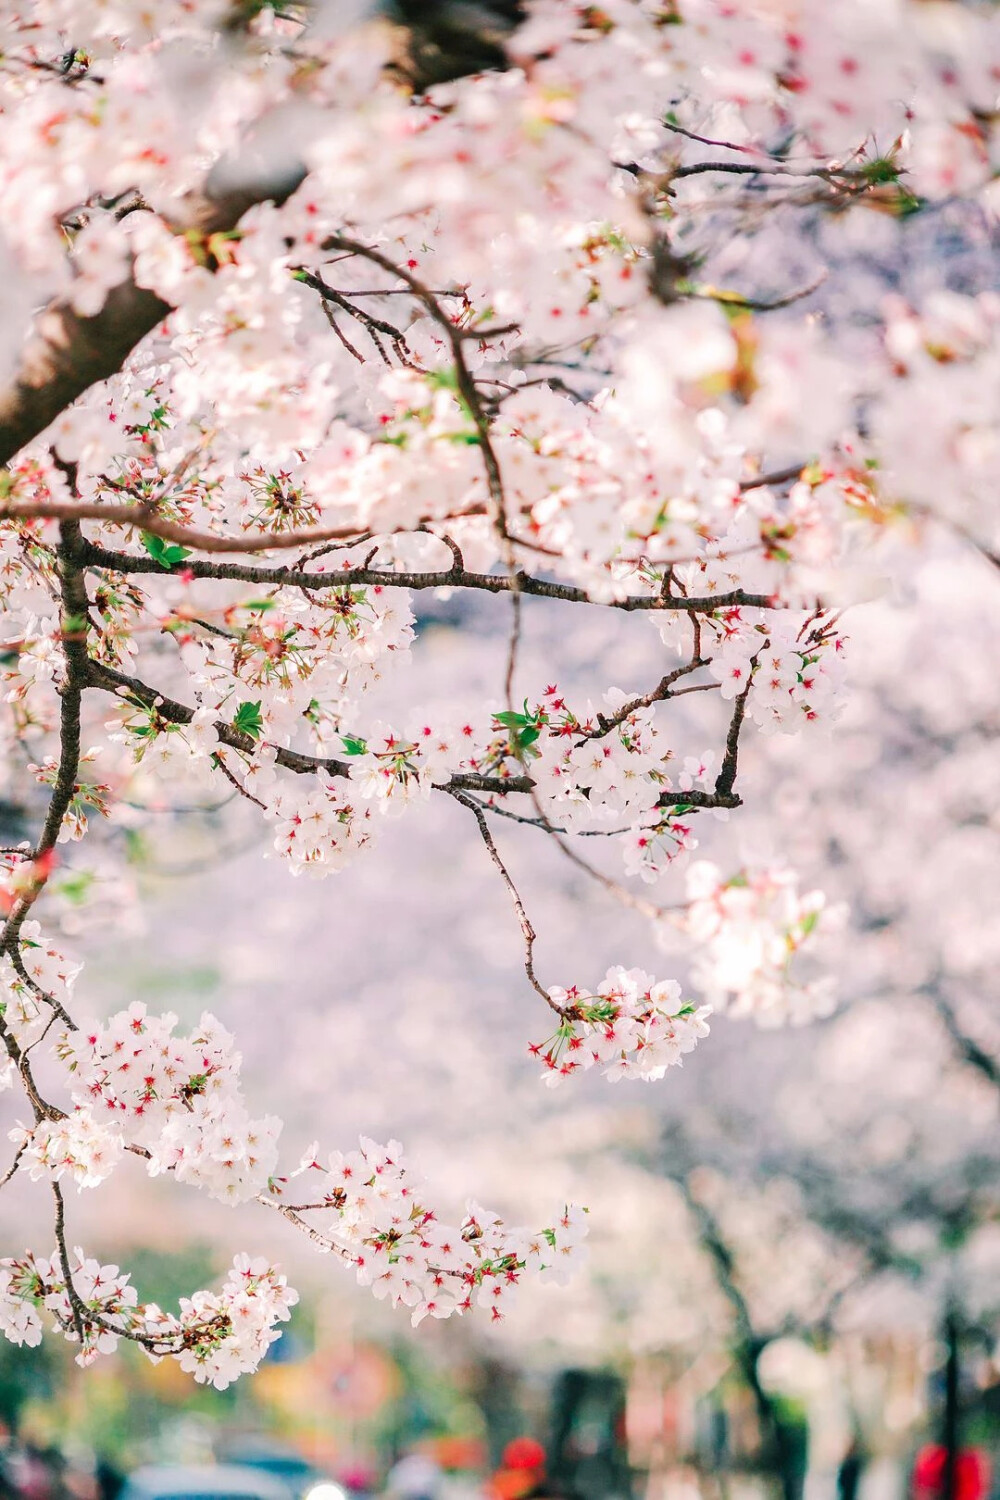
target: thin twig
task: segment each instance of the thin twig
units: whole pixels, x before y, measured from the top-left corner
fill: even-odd
[[[708,664],[709,659],[695,658],[665,675],[654,689],[625,703],[612,715],[597,714],[597,728],[581,731],[580,745],[589,740],[602,738],[619,726],[638,710],[673,697],[680,696],[682,692],[673,693],[672,688],[675,682]],[[706,689],[717,685],[706,684]],[[700,687],[693,690],[705,690]]]
[[[533,988],[545,1001],[548,1006],[561,1016],[565,1015],[564,1009],[557,1004],[538,980],[534,969],[533,952],[536,935],[514,882],[496,847],[483,810],[474,800],[456,792],[451,792],[455,800],[472,812],[476,820],[482,840],[508,891],[518,919],[525,945],[524,966],[527,977]]]

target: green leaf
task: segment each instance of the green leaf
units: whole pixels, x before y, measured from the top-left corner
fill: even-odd
[[[53,887],[60,895],[75,905],[81,904],[86,898],[95,879],[93,872],[82,870],[73,873]]]
[[[366,741],[358,737],[347,735],[342,735],[341,738],[345,753],[349,756],[356,756],[365,754],[367,750]]]
[[[141,535],[142,545],[149,555],[166,570],[170,569],[187,558],[190,554],[190,550],[176,544],[169,544],[160,537],[144,531]]]
[[[261,714],[261,700],[254,703],[245,700],[239,706],[232,722],[235,729],[255,740],[261,736],[263,729],[263,722]]]
[[[860,165],[858,172],[861,178],[872,186],[891,184],[899,181],[900,173],[900,164],[890,156],[878,156]]]

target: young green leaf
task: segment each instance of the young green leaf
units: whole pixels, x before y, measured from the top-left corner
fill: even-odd
[[[261,712],[261,701],[254,702],[244,701],[239,706],[232,722],[235,729],[255,740],[261,736],[263,729],[263,722]]]
[[[141,532],[141,538],[143,547],[151,557],[165,569],[170,569],[187,558],[190,554],[190,550],[180,545],[167,543],[160,537],[148,532]]]

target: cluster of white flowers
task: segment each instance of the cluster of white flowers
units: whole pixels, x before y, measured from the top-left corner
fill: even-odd
[[[762,1027],[804,1023],[831,1013],[835,1004],[834,982],[829,976],[803,981],[792,965],[807,941],[837,932],[844,920],[844,908],[828,906],[821,890],[799,894],[796,873],[782,867],[749,868],[726,880],[709,861],[700,861],[690,868],[687,879],[688,904],[678,923],[698,945],[693,980],[715,1009],[736,1016],[751,1015]]]
[[[59,623],[56,617],[37,618],[29,609],[7,612],[2,628],[4,641],[17,647],[16,666],[5,671],[3,679],[10,684],[6,696],[7,701],[15,702],[24,698],[32,686],[48,684],[61,679],[65,667],[59,641]]]
[[[124,1140],[119,1132],[96,1122],[89,1109],[77,1109],[58,1119],[43,1119],[30,1129],[20,1126],[9,1132],[9,1138],[16,1143],[32,1181],[45,1177],[56,1182],[67,1173],[79,1187],[96,1187],[115,1169],[124,1149]]]
[[[426,800],[431,793],[434,758],[430,752],[433,746],[438,748],[437,761],[441,762],[440,743],[429,726],[426,740],[418,741],[398,736],[386,725],[376,722],[366,734],[364,742],[357,745],[358,755],[352,762],[351,775],[361,797],[373,803],[380,811],[391,814],[401,814],[409,801],[416,797]]]
[[[8,953],[0,956],[0,1004],[5,1025],[22,1051],[41,1040],[53,1024],[56,1012],[45,997],[49,997],[64,1009],[70,999],[73,986],[82,966],[68,961],[42,934],[38,921],[26,920],[20,928],[20,960],[25,974],[21,974]],[[42,880],[45,873],[37,870],[37,862],[28,861],[30,881]]]
[[[711,1007],[697,1006],[683,1000],[680,986],[675,980],[659,981],[643,971],[615,966],[610,969],[595,994],[574,988],[550,987],[549,998],[562,1014],[556,1030],[545,1042],[532,1045],[529,1052],[544,1063],[543,1082],[554,1087],[575,1073],[597,1066],[611,1082],[633,1077],[648,1081],[661,1079],[669,1067],[682,1064],[682,1060],[710,1030],[707,1021]]]
[[[572,829],[601,827],[612,828],[648,815],[668,781],[663,763],[668,752],[655,747],[654,708],[641,706],[614,727],[605,731],[595,709],[578,718],[552,687],[534,713],[535,726],[542,731],[531,747],[538,753],[530,765],[543,805],[551,819]],[[612,688],[604,697],[605,724],[628,702],[628,694]]]
[[[224,1389],[242,1373],[252,1373],[281,1333],[274,1325],[288,1320],[291,1307],[298,1303],[298,1294],[287,1285],[286,1277],[264,1258],[237,1255],[220,1293],[201,1291],[180,1301],[180,1316],[175,1319],[147,1305],[144,1320],[147,1328],[157,1336],[180,1337],[183,1347],[176,1357],[182,1369],[190,1372],[199,1383],[210,1383],[217,1389]]]
[[[273,1117],[251,1118],[242,1097],[239,1076],[240,1057],[229,1034],[207,1013],[190,1036],[176,1036],[177,1015],[150,1016],[144,1003],[136,1002],[104,1023],[61,1034],[57,1046],[68,1071],[75,1110],[66,1120],[42,1123],[23,1135],[35,1173],[71,1171],[79,1186],[92,1186],[112,1170],[125,1142],[146,1152],[150,1174],[172,1171],[177,1179],[204,1188],[211,1196],[233,1204],[258,1195],[275,1169],[280,1122]]]
[[[42,1340],[44,1312],[72,1343],[82,1342],[76,1362],[87,1367],[101,1355],[114,1352],[122,1336],[138,1343],[152,1360],[171,1356],[198,1381],[224,1389],[241,1374],[254,1371],[280,1333],[275,1324],[287,1321],[299,1295],[287,1285],[285,1276],[265,1260],[238,1254],[220,1292],[198,1291],[189,1299],[181,1299],[179,1316],[162,1311],[156,1304],[139,1304],[137,1292],[116,1265],[101,1265],[77,1247],[68,1257],[69,1284],[58,1249],[49,1259],[32,1254],[0,1260],[0,1329],[10,1342],[35,1346]]]
[[[199,633],[181,621],[174,632],[191,691],[201,709],[224,721],[233,717],[242,703],[254,702],[260,714],[254,732],[282,744],[298,725],[310,731],[318,747],[331,738],[343,704],[356,704],[394,661],[404,657],[413,637],[412,614],[400,591],[338,583],[338,568],[326,572],[320,564],[316,577],[323,579],[322,591],[307,599],[287,589],[275,589],[225,612],[227,634]],[[272,517],[253,503],[253,491],[242,488],[231,494],[232,486],[224,486],[224,496],[245,526],[255,529],[266,523],[280,535],[284,510]],[[288,475],[269,476],[268,485],[289,485]],[[301,525],[309,525],[311,516],[292,517]]]
[[[358,1152],[333,1152],[322,1165],[313,1146],[289,1178],[275,1174],[278,1120],[250,1121],[239,1090],[239,1058],[229,1037],[208,1014],[190,1036],[175,1036],[176,1015],[150,1016],[140,1001],[103,1024],[61,1034],[54,1048],[67,1069],[74,1111],[11,1133],[32,1178],[69,1176],[81,1187],[98,1185],[129,1145],[147,1156],[150,1173],[172,1172],[178,1180],[194,1182],[230,1204],[267,1191],[267,1200],[301,1222],[303,1215],[324,1214],[319,1239],[356,1267],[359,1283],[413,1309],[413,1321],[487,1305],[498,1319],[525,1274],[562,1282],[578,1258],[586,1224],[579,1210],[567,1207],[556,1225],[535,1234],[507,1227],[499,1216],[471,1204],[461,1225],[449,1228],[421,1203],[397,1141],[384,1146],[362,1137]],[[85,1325],[84,1363],[115,1346],[119,1335],[136,1339],[151,1354],[175,1353],[184,1368],[222,1387],[243,1370],[255,1368],[294,1297],[267,1264],[240,1259],[220,1295],[201,1292],[182,1304],[179,1320],[153,1307],[136,1308],[135,1294],[115,1268],[101,1267],[77,1254],[75,1309],[56,1258],[4,1262],[2,1327],[16,1341],[38,1342],[41,1326],[36,1309],[47,1308],[72,1337],[83,1305],[98,1317]],[[310,1202],[291,1201],[291,1182],[306,1175]]]
[[[982,538],[983,543],[995,550],[1000,543],[995,504],[997,470],[1000,465],[998,379],[1000,368],[1000,299],[994,291],[974,298],[939,290],[916,309],[895,298],[888,304],[884,338],[886,361],[881,399],[873,412],[872,446],[881,466],[877,481],[887,494],[947,519]]]
[[[275,748],[266,745],[250,762],[241,781],[246,791],[263,804],[265,817],[275,827],[274,850],[287,861],[292,873],[323,877],[341,870],[358,854],[370,848],[377,832],[369,809],[348,796],[351,784],[320,769],[313,774],[279,776],[275,769]]]
[[[390,1141],[386,1146],[361,1136],[358,1151],[334,1152],[321,1161],[314,1143],[290,1178],[282,1181],[279,1205],[290,1196],[289,1181],[302,1179],[306,1201],[288,1205],[296,1215],[320,1213],[328,1248],[345,1257],[356,1269],[359,1284],[370,1287],[374,1295],[411,1308],[414,1326],[428,1316],[443,1318],[477,1307],[488,1308],[493,1322],[505,1316],[520,1282],[530,1276],[562,1284],[581,1260],[586,1228],[585,1211],[569,1205],[554,1225],[536,1233],[507,1226],[498,1215],[470,1201],[460,1226],[447,1225],[420,1202],[421,1187],[411,1179],[400,1142]]]
[[[793,732],[804,723],[834,718],[839,707],[838,690],[842,687],[844,638],[837,629],[835,621],[823,615],[775,614],[764,623],[748,620],[736,610],[724,622],[720,647],[709,666],[724,698],[734,699],[749,688],[746,711],[763,732]]]

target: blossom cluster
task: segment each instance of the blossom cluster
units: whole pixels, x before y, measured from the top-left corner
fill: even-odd
[[[65,1009],[82,966],[67,960],[49,940],[43,937],[39,922],[29,919],[21,924],[18,965],[7,952],[0,956],[0,1006],[5,1027],[23,1052],[43,1039],[53,1024],[56,1006]],[[32,880],[44,878],[45,872],[32,871]]]
[[[76,1363],[89,1366],[102,1354],[113,1353],[122,1337],[137,1343],[153,1361],[169,1356],[198,1381],[223,1390],[241,1374],[254,1371],[280,1333],[275,1324],[286,1321],[299,1297],[276,1267],[261,1259],[238,1254],[219,1293],[200,1291],[180,1302],[179,1314],[169,1314],[153,1303],[141,1304],[128,1276],[113,1265],[102,1265],[77,1248],[64,1259],[58,1248],[49,1258],[32,1255],[0,1259],[0,1329],[10,1342],[35,1346],[42,1340],[45,1313],[70,1342],[81,1344]]]
[[[761,1027],[800,1024],[830,1014],[835,1004],[835,987],[831,975],[803,980],[794,962],[805,945],[837,932],[846,916],[843,907],[828,906],[822,891],[799,892],[796,874],[785,866],[750,867],[726,879],[710,861],[700,861],[690,867],[687,878],[688,903],[677,923],[697,945],[693,981],[715,1010],[737,1016],[751,1015]]]
[[[988,15],[966,6],[943,16],[916,2],[874,9],[858,0],[799,0],[782,7],[731,6],[716,0],[680,0],[663,26],[660,6],[607,5],[597,25],[590,6],[538,0],[507,44],[514,67],[411,102],[384,75],[395,44],[384,25],[334,23],[323,6],[314,29],[265,10],[248,23],[239,60],[209,45],[227,7],[165,3],[143,9],[60,0],[4,21],[2,85],[10,103],[0,147],[6,166],[0,190],[16,262],[45,285],[67,291],[82,313],[93,313],[120,279],[133,219],[95,210],[77,227],[69,266],[54,224],[103,190],[106,201],[133,190],[168,217],[172,196],[191,186],[205,155],[222,156],[254,124],[278,137],[310,119],[309,177],[287,214],[305,244],[321,241],[316,205],[335,204],[342,220],[385,221],[400,213],[432,219],[425,205],[439,205],[446,276],[459,264],[472,280],[501,279],[500,316],[528,317],[549,337],[580,333],[595,323],[594,294],[628,303],[636,297],[628,243],[600,228],[627,215],[641,232],[624,174],[609,170],[609,160],[661,168],[699,155],[663,124],[663,103],[692,135],[727,138],[763,164],[783,140],[792,141],[794,168],[860,159],[870,186],[891,187],[906,172],[914,194],[936,197],[988,188],[995,151],[996,34]],[[203,247],[177,240],[148,247],[149,270],[163,290],[205,301],[211,277]],[[56,122],[46,113],[63,75],[33,65],[62,58],[67,34],[76,41],[63,106]],[[538,307],[514,271],[528,255],[538,270]],[[502,207],[516,197],[520,211],[513,223]],[[383,166],[375,182],[369,169],[373,149]]]
[[[530,1046],[530,1054],[544,1063],[542,1078],[548,1086],[558,1085],[571,1075],[597,1066],[612,1083],[628,1077],[650,1081],[662,1078],[669,1067],[681,1064],[683,1059],[709,1031],[710,1006],[696,1006],[682,999],[681,986],[674,980],[658,981],[644,971],[614,966],[594,994],[574,988],[551,987],[549,993],[551,1004],[560,1011],[560,1022],[548,1041]]]
[[[491,1322],[503,1319],[523,1281],[536,1275],[541,1281],[563,1284],[581,1259],[586,1229],[585,1211],[569,1204],[555,1224],[535,1233],[507,1226],[498,1214],[469,1201],[466,1215],[459,1225],[446,1224],[421,1202],[421,1186],[412,1179],[399,1141],[383,1145],[361,1136],[358,1151],[332,1153],[321,1160],[317,1144],[311,1147],[294,1173],[275,1188],[277,1203],[298,1216],[319,1214],[328,1249],[341,1255],[355,1268],[359,1284],[370,1287],[374,1296],[410,1308],[414,1326],[428,1316],[443,1318],[477,1307],[489,1310]],[[301,1181],[307,1202],[287,1204],[291,1181]]]
[[[83,1188],[103,1182],[127,1147],[146,1157],[150,1173],[168,1172],[233,1205],[255,1195],[310,1229],[311,1237],[355,1266],[359,1283],[413,1310],[413,1322],[487,1306],[494,1321],[503,1315],[518,1284],[529,1274],[562,1282],[578,1259],[586,1225],[580,1210],[568,1206],[556,1224],[535,1234],[507,1226],[498,1215],[470,1203],[466,1218],[456,1228],[444,1224],[423,1204],[397,1141],[384,1146],[362,1136],[357,1152],[333,1152],[321,1163],[313,1146],[290,1177],[276,1172],[277,1119],[250,1120],[243,1104],[233,1040],[207,1014],[190,1036],[176,1036],[176,1015],[153,1016],[137,1001],[102,1025],[61,1033],[54,1049],[65,1066],[74,1110],[11,1132],[30,1177],[70,1178]],[[175,1352],[183,1368],[221,1385],[258,1362],[270,1340],[279,1284],[270,1268],[240,1262],[220,1296],[200,1292],[182,1305],[180,1321],[149,1307],[136,1310],[135,1293],[116,1271],[79,1258],[85,1302],[98,1317],[84,1339],[87,1359],[112,1348],[122,1335],[139,1341],[149,1353]],[[64,1283],[49,1285],[60,1263],[9,1262],[4,1330],[18,1341],[36,1342],[42,1326],[36,1310],[44,1305],[71,1334],[80,1310]],[[291,1201],[291,1182],[305,1175],[310,1202]],[[324,1215],[319,1233],[307,1221],[315,1212]]]
[[[746,711],[763,732],[793,732],[803,723],[834,717],[839,706],[838,693],[843,681],[844,636],[837,629],[835,620],[819,614],[804,618],[793,613],[774,615],[764,623],[751,622],[736,611],[724,618],[719,649],[708,668],[719,683],[721,696],[730,700],[747,693]]]
[[[210,1195],[230,1204],[245,1201],[261,1192],[275,1168],[280,1121],[273,1117],[251,1118],[243,1100],[239,1077],[240,1056],[233,1049],[233,1038],[207,1013],[190,1036],[175,1036],[176,1014],[150,1015],[142,1002],[135,1002],[104,1023],[61,1033],[56,1049],[68,1071],[74,1110],[65,1118],[42,1120],[30,1129],[20,1128],[11,1134],[25,1154],[32,1176],[68,1174],[80,1188],[95,1186],[112,1172],[126,1144],[143,1152],[151,1175],[171,1171],[177,1180],[204,1188]]]
[[[878,483],[889,495],[923,513],[942,516],[956,526],[980,537],[985,545],[995,549],[1000,542],[995,511],[995,478],[1000,456],[998,441],[997,373],[1000,368],[1000,297],[990,291],[974,298],[938,290],[916,309],[897,297],[887,306],[884,333],[885,372],[881,398],[875,411],[871,445],[879,463]]]

